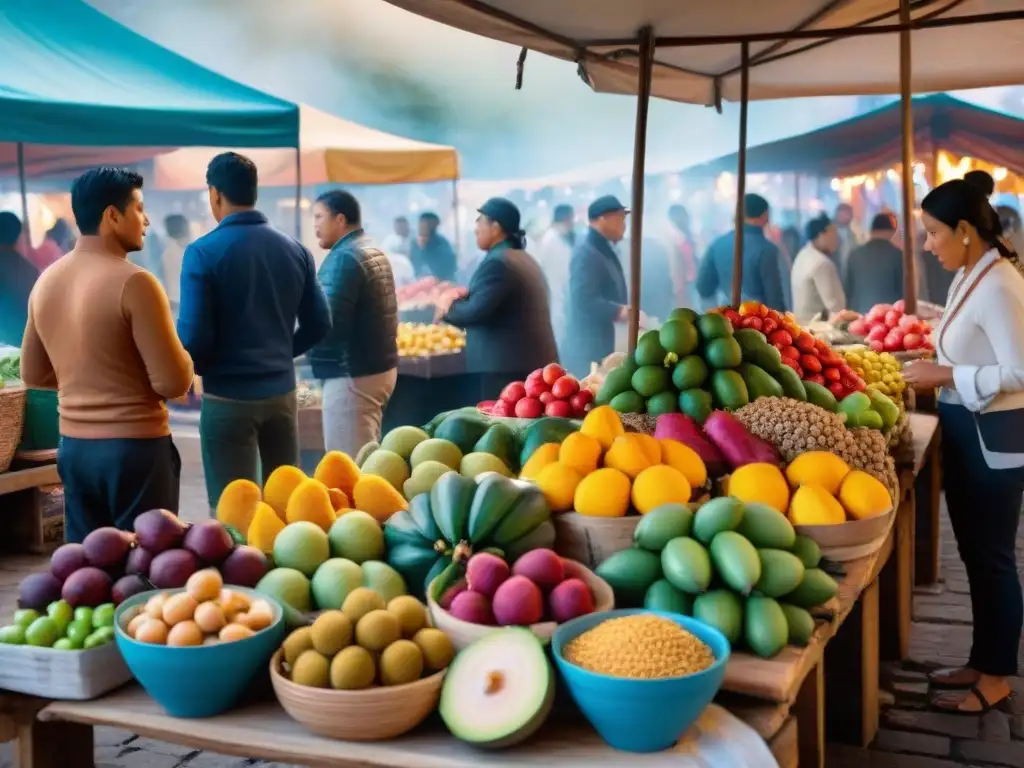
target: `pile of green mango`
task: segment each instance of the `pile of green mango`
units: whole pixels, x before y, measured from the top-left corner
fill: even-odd
[[[846,415],[846,426],[850,428],[860,427],[874,429],[887,433],[896,425],[900,417],[900,410],[891,398],[877,391],[869,389],[864,392],[854,392],[838,403],[838,411]]]
[[[744,504],[734,497],[720,497],[704,503],[695,514],[685,505],[665,504],[644,515],[634,533],[634,546],[613,555],[598,566],[595,572],[613,588],[617,608],[638,607],[689,615],[720,630],[734,647],[743,647],[763,658],[772,658],[788,644],[806,646],[816,629],[810,610],[831,600],[839,591],[835,580],[819,567],[822,553],[814,540],[798,535],[786,517],[772,507],[757,503]]]

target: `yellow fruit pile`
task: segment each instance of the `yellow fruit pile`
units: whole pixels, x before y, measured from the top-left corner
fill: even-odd
[[[543,493],[553,514],[574,511],[582,515],[600,517],[622,517],[632,509],[642,515],[666,503],[687,503],[707,481],[707,470],[699,455],[686,445],[674,440],[658,440],[642,433],[626,433],[618,413],[608,405],[590,410],[583,422],[580,431],[569,435],[561,444],[551,443],[540,446],[523,466],[520,477],[534,482]]]
[[[465,345],[465,332],[453,326],[445,324],[399,323],[397,340],[399,356],[426,356],[459,352]]]
[[[405,685],[447,668],[455,654],[452,642],[444,632],[430,627],[425,606],[411,596],[395,597],[388,603],[373,589],[357,588],[350,593],[340,610],[324,611],[310,626],[297,629],[288,636],[282,646],[285,673],[297,685],[340,690],[362,690],[376,685],[389,686]]]
[[[350,457],[337,450],[325,454],[311,478],[295,466],[280,466],[272,472],[261,493],[259,486],[247,479],[234,480],[226,486],[218,502],[216,513],[218,521],[236,528],[249,544],[267,553],[272,553],[275,538],[287,524],[302,521],[312,522],[327,532],[339,515],[356,508],[371,514],[378,522],[383,523],[394,513],[408,506],[407,500],[386,480],[376,475],[364,474]]]
[[[760,463],[746,465],[736,470],[728,479],[727,493],[747,503],[761,502],[787,514],[793,525],[831,525],[870,518],[885,514],[892,510],[893,502],[885,485],[868,473],[852,469],[841,458],[829,452],[815,451],[799,455],[784,471],[773,465]]]
[[[903,403],[903,392],[907,388],[901,372],[901,363],[889,352],[878,353],[866,347],[857,347],[843,352],[845,359],[852,370],[864,380],[868,388],[878,391],[888,396],[902,407]]]

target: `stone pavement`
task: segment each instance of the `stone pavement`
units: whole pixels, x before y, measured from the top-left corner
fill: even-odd
[[[1024,679],[1016,678],[1010,712],[993,711],[984,717],[966,717],[927,711],[927,669],[959,664],[966,659],[970,646],[971,620],[967,582],[946,517],[943,513],[942,583],[938,587],[916,590],[914,598],[914,621],[909,662],[886,669],[883,687],[892,694],[891,704],[883,714],[882,728],[870,750],[834,745],[829,749],[826,768],[1024,768]],[[96,765],[101,768],[290,768],[282,765],[224,756],[138,737],[125,730],[96,728]],[[201,520],[207,513],[198,436],[194,426],[178,426],[174,434],[182,459],[182,514],[189,520]],[[14,611],[17,584],[27,572],[39,568],[45,559],[35,557],[0,557],[0,617]],[[13,768],[11,744],[0,745],[0,768]],[[1023,552],[1024,528],[1018,536],[1018,552]]]

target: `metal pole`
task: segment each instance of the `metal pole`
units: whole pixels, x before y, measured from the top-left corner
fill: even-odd
[[[652,27],[644,27],[639,32],[639,78],[637,98],[632,186],[630,270],[628,346],[630,353],[635,350],[639,333],[641,286],[641,257],[643,233],[645,166],[648,113],[652,85],[654,50],[654,33]]]
[[[461,232],[459,210],[458,179],[452,179],[452,198],[453,220],[453,229],[455,249],[457,256],[461,253]]]
[[[749,43],[743,42],[741,46],[741,60],[740,83],[741,96],[740,107],[739,142],[737,177],[737,195],[735,217],[735,228],[732,283],[731,290],[731,303],[735,308],[741,303],[742,289],[743,249],[745,216],[744,201],[746,186],[747,139],[748,127],[749,87]]]
[[[32,250],[31,233],[31,229],[29,217],[29,209],[27,195],[27,185],[24,152],[24,146],[22,142],[18,142],[16,148],[19,188],[21,200],[22,214],[22,228],[26,244],[26,250]],[[30,255],[26,253],[24,255],[27,259]]]
[[[912,60],[910,31],[906,27],[899,35],[902,145],[902,187],[904,288],[905,310],[907,314],[916,314],[917,292],[915,245],[916,239],[914,173],[914,134],[912,100]],[[906,25],[910,23],[910,0],[900,0],[900,23]]]
[[[302,214],[301,210],[302,196],[302,171],[301,148],[296,146],[296,172],[295,195],[295,220],[296,238],[301,244],[302,240]]]

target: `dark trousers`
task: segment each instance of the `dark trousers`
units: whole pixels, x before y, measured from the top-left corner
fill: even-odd
[[[235,479],[248,479],[262,486],[273,470],[282,465],[299,465],[299,448],[296,392],[292,391],[283,395],[253,401],[231,400],[204,395],[201,404],[200,431],[202,455],[206,486],[210,507],[214,509],[225,486]]]
[[[166,509],[177,514],[179,506],[181,459],[170,436],[150,439],[80,439],[61,436],[56,464],[64,489],[65,511],[65,538],[67,542],[81,542],[90,531],[110,525],[131,532],[136,516],[151,509]]]
[[[973,641],[968,666],[982,673],[997,676],[1017,675],[1018,654],[1024,617],[1024,599],[1017,569],[1015,545],[1022,502],[1022,484],[1016,470],[992,470],[985,462],[974,418],[963,406],[940,404],[939,410],[942,432],[942,457],[944,485],[948,510],[961,559],[964,563],[969,583],[973,617]]]

